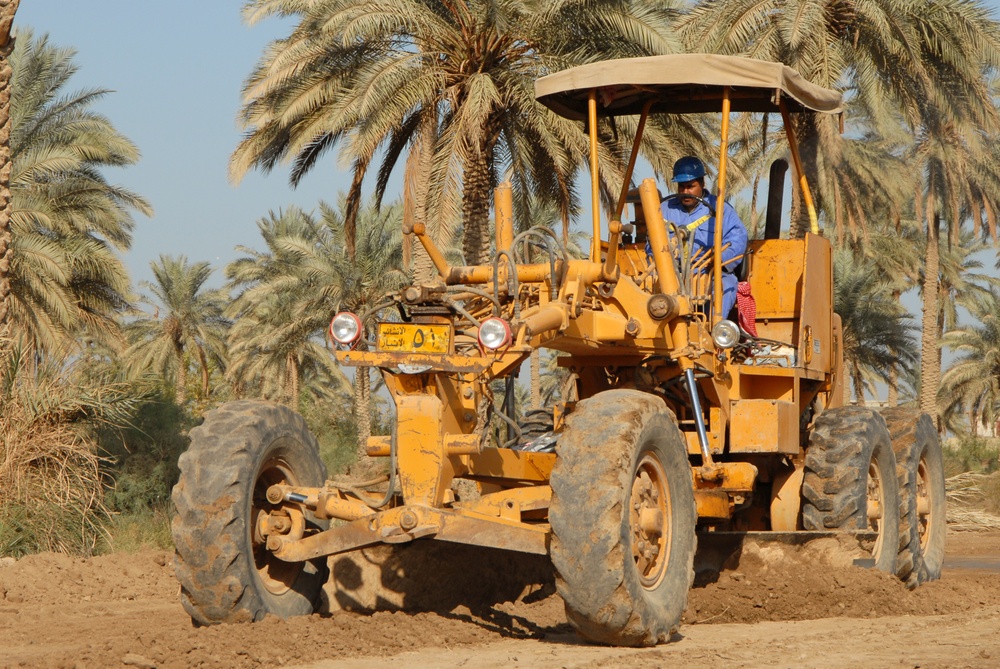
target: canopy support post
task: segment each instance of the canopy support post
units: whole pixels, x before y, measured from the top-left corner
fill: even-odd
[[[727,85],[723,90],[719,168],[718,172],[715,231],[713,261],[713,273],[712,326],[721,321],[727,315],[722,313],[722,299],[723,295],[722,272],[723,221],[725,213],[726,178],[728,157],[729,119],[731,106],[730,89]]]

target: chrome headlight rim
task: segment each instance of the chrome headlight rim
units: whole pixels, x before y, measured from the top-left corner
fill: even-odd
[[[331,320],[329,328],[330,335],[334,342],[341,346],[352,347],[360,340],[363,329],[360,318],[354,313],[347,311],[340,311]]]
[[[712,337],[713,341],[718,348],[725,349],[731,349],[739,342],[741,334],[738,325],[734,322],[727,319],[723,319],[716,323],[712,329]]]
[[[491,317],[481,321],[477,338],[480,345],[483,349],[494,351],[498,350],[510,344],[512,339],[512,331],[510,326],[505,319],[497,317]]]

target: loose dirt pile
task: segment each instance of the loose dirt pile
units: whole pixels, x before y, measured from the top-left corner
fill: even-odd
[[[822,539],[802,546],[787,546],[779,544],[748,544],[737,559],[731,559],[722,573],[709,575],[709,583],[700,575],[690,593],[683,623],[751,623],[763,621],[805,620],[832,617],[866,618],[905,615],[928,615],[962,612],[989,604],[1000,604],[1000,573],[966,574],[925,584],[911,592],[897,579],[885,573],[853,567],[854,556],[834,539]],[[983,550],[984,546],[962,547],[976,535],[952,535],[957,550]],[[993,547],[1000,556],[1000,540]]]
[[[721,573],[703,572],[692,590],[678,644],[642,651],[600,648],[582,644],[567,625],[544,560],[517,561],[508,556],[434,544],[432,559],[409,560],[397,555],[372,557],[372,573],[394,593],[380,604],[432,609],[422,613],[384,612],[365,614],[341,611],[285,621],[269,619],[257,624],[194,628],[180,606],[169,553],[106,556],[85,560],[47,553],[0,564],[0,667],[56,667],[60,668],[149,667],[379,666],[388,657],[408,652],[392,661],[399,666],[603,667],[667,662],[709,667],[796,666],[907,666],[895,661],[883,665],[871,652],[909,658],[924,638],[927,649],[938,648],[950,624],[948,659],[910,662],[908,666],[1000,667],[1000,534],[950,534],[945,577],[911,592],[891,577],[855,567],[834,547],[811,544],[803,547],[748,545]],[[789,649],[789,643],[813,633],[825,641],[838,638],[821,627],[859,641],[846,645],[861,648],[869,633],[873,650],[837,664],[835,653],[842,643],[825,650],[815,644]],[[341,581],[339,604],[361,605],[374,591],[366,573],[341,567],[333,572]],[[767,647],[786,660],[775,665],[759,644],[774,635]],[[928,632],[914,637],[908,630],[927,627]],[[746,624],[793,620],[813,622]]]

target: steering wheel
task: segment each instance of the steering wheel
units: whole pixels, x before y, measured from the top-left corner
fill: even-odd
[[[716,210],[711,206],[705,198],[691,194],[674,193],[665,197],[661,202],[665,202],[671,200],[678,200],[686,198],[690,198],[705,206],[709,211],[710,217],[716,217]],[[687,229],[674,226],[682,240],[688,239],[690,233]]]
[[[692,199],[703,205],[708,209],[711,216],[716,217],[716,210],[711,206],[705,198],[689,194],[673,193],[663,198],[662,203],[671,200],[678,200],[688,198]]]

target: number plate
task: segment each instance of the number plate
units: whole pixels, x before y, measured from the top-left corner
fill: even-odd
[[[422,353],[448,353],[450,349],[451,326],[446,325],[413,324],[397,323],[380,323],[377,346],[379,351],[396,351]]]

